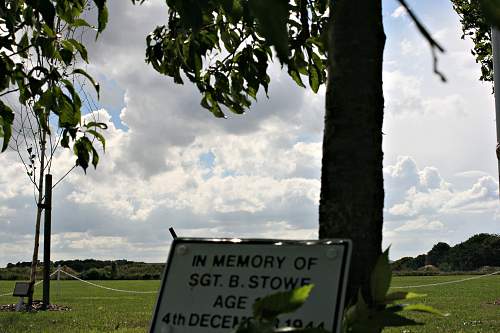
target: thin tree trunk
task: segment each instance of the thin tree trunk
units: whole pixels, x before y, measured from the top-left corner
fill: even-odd
[[[369,277],[377,258],[381,252],[384,192],[383,187],[382,162],[383,157],[382,146],[383,101],[382,80],[382,65],[385,36],[383,29],[381,0],[335,0],[333,4],[328,41],[328,83],[327,87],[320,202],[319,213],[319,238],[350,238],[353,242],[353,253],[347,293],[347,304],[355,301],[358,289],[362,287],[364,295],[368,296]]]
[[[30,282],[31,286],[31,291],[28,298],[28,310],[31,310],[33,301],[34,287],[36,280],[36,273],[38,257],[39,248],[40,228],[43,205],[44,182],[45,162],[46,138],[47,132],[40,126],[42,133],[40,145],[40,152],[41,156],[40,159],[39,182],[37,204],[37,211],[35,229],[35,237],[33,254],[31,266]]]

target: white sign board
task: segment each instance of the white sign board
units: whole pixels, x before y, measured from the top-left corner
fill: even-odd
[[[150,331],[156,333],[230,333],[244,320],[252,316],[252,305],[256,299],[280,291],[288,291],[307,284],[314,284],[314,288],[305,304],[295,312],[278,317],[277,326],[308,327],[321,327],[335,333],[340,331],[344,297],[352,242],[345,240],[297,241],[273,240],[207,239],[177,238],[172,245],[164,273]]]

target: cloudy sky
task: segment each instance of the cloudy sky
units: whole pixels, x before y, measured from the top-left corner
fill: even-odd
[[[269,100],[262,97],[245,116],[230,115],[229,119],[217,119],[199,106],[200,93],[191,85],[178,86],[144,64],[145,37],[155,26],[167,22],[164,1],[158,0],[134,8],[128,1],[110,1],[110,22],[103,36],[89,47],[91,63],[87,68],[101,83],[102,94],[99,107],[94,116],[109,124],[106,150],[97,169],[85,173],[77,169],[55,188],[53,215],[53,259],[87,258],[136,260],[150,262],[165,262],[171,240],[168,229],[172,225],[179,235],[202,237],[226,236],[302,239],[317,238],[324,89],[316,95],[299,87],[278,67],[273,67]],[[384,247],[392,243],[391,258],[425,253],[439,240],[454,244],[480,232],[498,233],[500,229],[497,174],[494,102],[490,85],[478,81],[480,70],[470,53],[471,41],[462,40],[459,20],[448,1],[411,1],[416,11],[447,51],[440,59],[440,66],[450,82],[443,84],[432,72],[430,50],[405,13],[394,0],[384,0],[384,16],[387,39],[384,70],[384,88],[386,103],[384,127],[384,150],[385,206]],[[13,262],[30,260],[33,241],[35,210],[32,187],[15,154],[11,152],[0,155],[0,266]],[[56,180],[75,163],[66,151],[56,155],[53,173]]]

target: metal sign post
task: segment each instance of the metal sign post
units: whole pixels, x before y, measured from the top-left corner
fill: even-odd
[[[298,328],[321,328],[336,333],[340,332],[351,249],[352,245],[349,240],[333,240],[303,241],[271,240],[176,238],[172,244],[164,273],[150,330],[153,333],[230,333],[244,320],[252,316],[252,306],[256,299],[281,291],[287,291],[309,284],[315,284],[312,293],[306,303],[295,312],[278,317],[277,327],[292,326]]]
[[[25,306],[24,301],[24,297],[28,297],[32,290],[32,286],[30,282],[16,282],[13,293],[13,296],[15,296],[19,297],[19,301],[16,305],[15,310],[18,312],[24,310]]]

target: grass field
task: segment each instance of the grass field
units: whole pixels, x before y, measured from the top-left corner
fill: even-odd
[[[111,291],[90,286],[77,281],[53,281],[51,288],[51,303],[69,306],[73,310],[66,312],[50,311],[46,312],[42,311],[34,314],[24,313],[14,313],[0,312],[0,333],[21,332],[45,332],[49,333],[84,332],[143,332],[147,330],[156,298],[156,294],[129,294]],[[98,281],[99,285],[120,289],[142,291],[156,291],[159,287],[160,281]],[[10,281],[0,281],[0,295],[13,290],[14,282]],[[0,304],[13,303],[17,302],[16,298],[10,296],[0,297]],[[35,299],[41,299],[41,284],[36,290]]]
[[[93,287],[77,281],[61,281],[59,286],[57,281],[52,284],[52,303],[69,306],[73,309],[68,312],[40,312],[33,314],[0,312],[0,333],[15,332],[54,332],[58,333],[75,332],[143,332],[147,330],[156,298],[156,294],[126,294]],[[429,294],[420,301],[451,314],[445,318],[416,314],[411,317],[426,322],[425,326],[386,329],[384,333],[444,332],[449,333],[471,332],[478,333],[500,333],[500,306],[492,303],[500,299],[500,276],[491,276],[461,283],[430,287],[408,289],[416,292]],[[98,281],[102,285],[119,289],[143,291],[155,291],[159,286],[159,281]],[[392,286],[403,286],[436,283],[466,278],[466,276],[439,276],[435,277],[394,277]],[[0,295],[13,290],[14,281],[0,281]],[[16,299],[10,296],[2,296],[0,300],[0,304],[14,303]],[[35,298],[40,299],[40,285]]]
[[[444,312],[448,312],[449,316],[444,318],[420,314],[413,315],[409,317],[425,322],[426,326],[385,329],[383,333],[396,332],[413,333],[422,332],[431,333],[435,332],[458,333],[500,333],[500,305],[494,305],[494,301],[500,301],[500,276],[496,275],[454,284],[419,288],[410,288],[406,290],[427,294],[425,298],[417,299],[421,303],[430,305]],[[463,279],[468,276],[425,276],[421,277],[394,277],[392,286],[411,286],[444,282]]]

